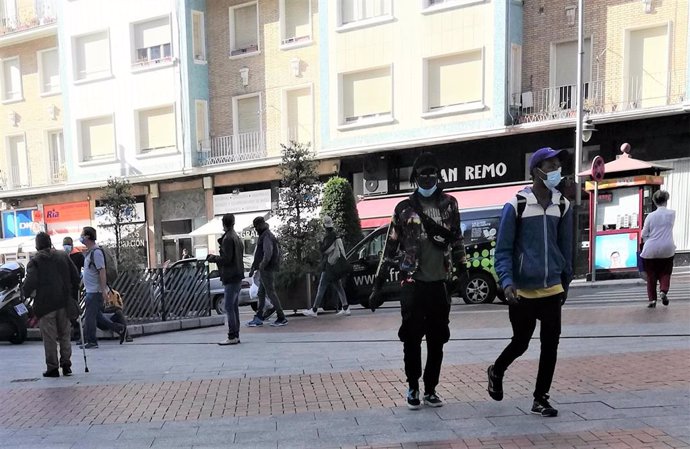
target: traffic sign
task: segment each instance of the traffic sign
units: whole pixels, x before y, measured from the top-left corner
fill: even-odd
[[[591,171],[591,176],[594,181],[600,181],[604,178],[605,172],[605,164],[604,159],[600,156],[596,156],[592,162]]]

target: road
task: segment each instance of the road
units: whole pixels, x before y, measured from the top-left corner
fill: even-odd
[[[412,412],[405,408],[401,345],[396,335],[399,324],[399,308],[392,303],[374,313],[355,306],[351,317],[322,314],[317,318],[291,317],[288,327],[242,329],[242,345],[222,348],[215,343],[224,337],[222,328],[208,328],[139,338],[131,345],[105,341],[98,350],[88,351],[89,374],[84,373],[80,351],[73,354],[75,376],[69,378],[43,379],[42,344],[34,341],[20,346],[0,345],[0,448],[213,448],[435,448],[599,447],[610,448],[690,447],[690,276],[682,274],[674,278],[670,306],[647,310],[644,285],[600,284],[597,288],[574,287],[564,311],[558,366],[551,395],[561,414],[554,420],[529,415],[530,397],[538,360],[538,342],[506,373],[506,398],[501,402],[490,401],[486,393],[485,369],[496,357],[511,336],[506,307],[497,303],[474,306],[454,304],[451,314],[451,340],[446,346],[439,394],[446,400],[446,407]],[[250,310],[245,308],[242,319],[251,319]]]

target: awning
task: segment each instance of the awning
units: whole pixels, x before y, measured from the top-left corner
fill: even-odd
[[[207,223],[192,231],[189,235],[193,237],[198,237],[212,235],[219,235],[223,234],[222,216],[217,216]],[[258,216],[264,216],[270,211],[258,211],[239,214],[235,214],[235,224],[234,228],[237,233],[253,225],[254,218]]]
[[[485,189],[454,191],[446,192],[458,200],[460,210],[501,207],[513,197],[517,192],[525,187],[525,185],[513,185]],[[364,199],[357,203],[357,207],[360,219],[362,229],[372,229],[389,223],[395,207],[400,201],[406,198],[406,196],[398,196],[394,197]]]

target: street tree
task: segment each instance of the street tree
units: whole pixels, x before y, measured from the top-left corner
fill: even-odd
[[[122,262],[123,251],[122,250],[122,239],[123,233],[130,224],[135,214],[135,208],[136,198],[131,192],[131,184],[126,178],[110,177],[104,190],[100,202],[108,221],[108,226],[112,228],[115,238],[114,246],[115,252],[115,257],[119,263]]]

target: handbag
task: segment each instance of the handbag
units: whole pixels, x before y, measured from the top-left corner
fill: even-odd
[[[118,310],[123,310],[123,302],[121,294],[117,290],[110,289],[110,291],[103,294],[104,300],[104,309],[106,313],[113,313]]]

